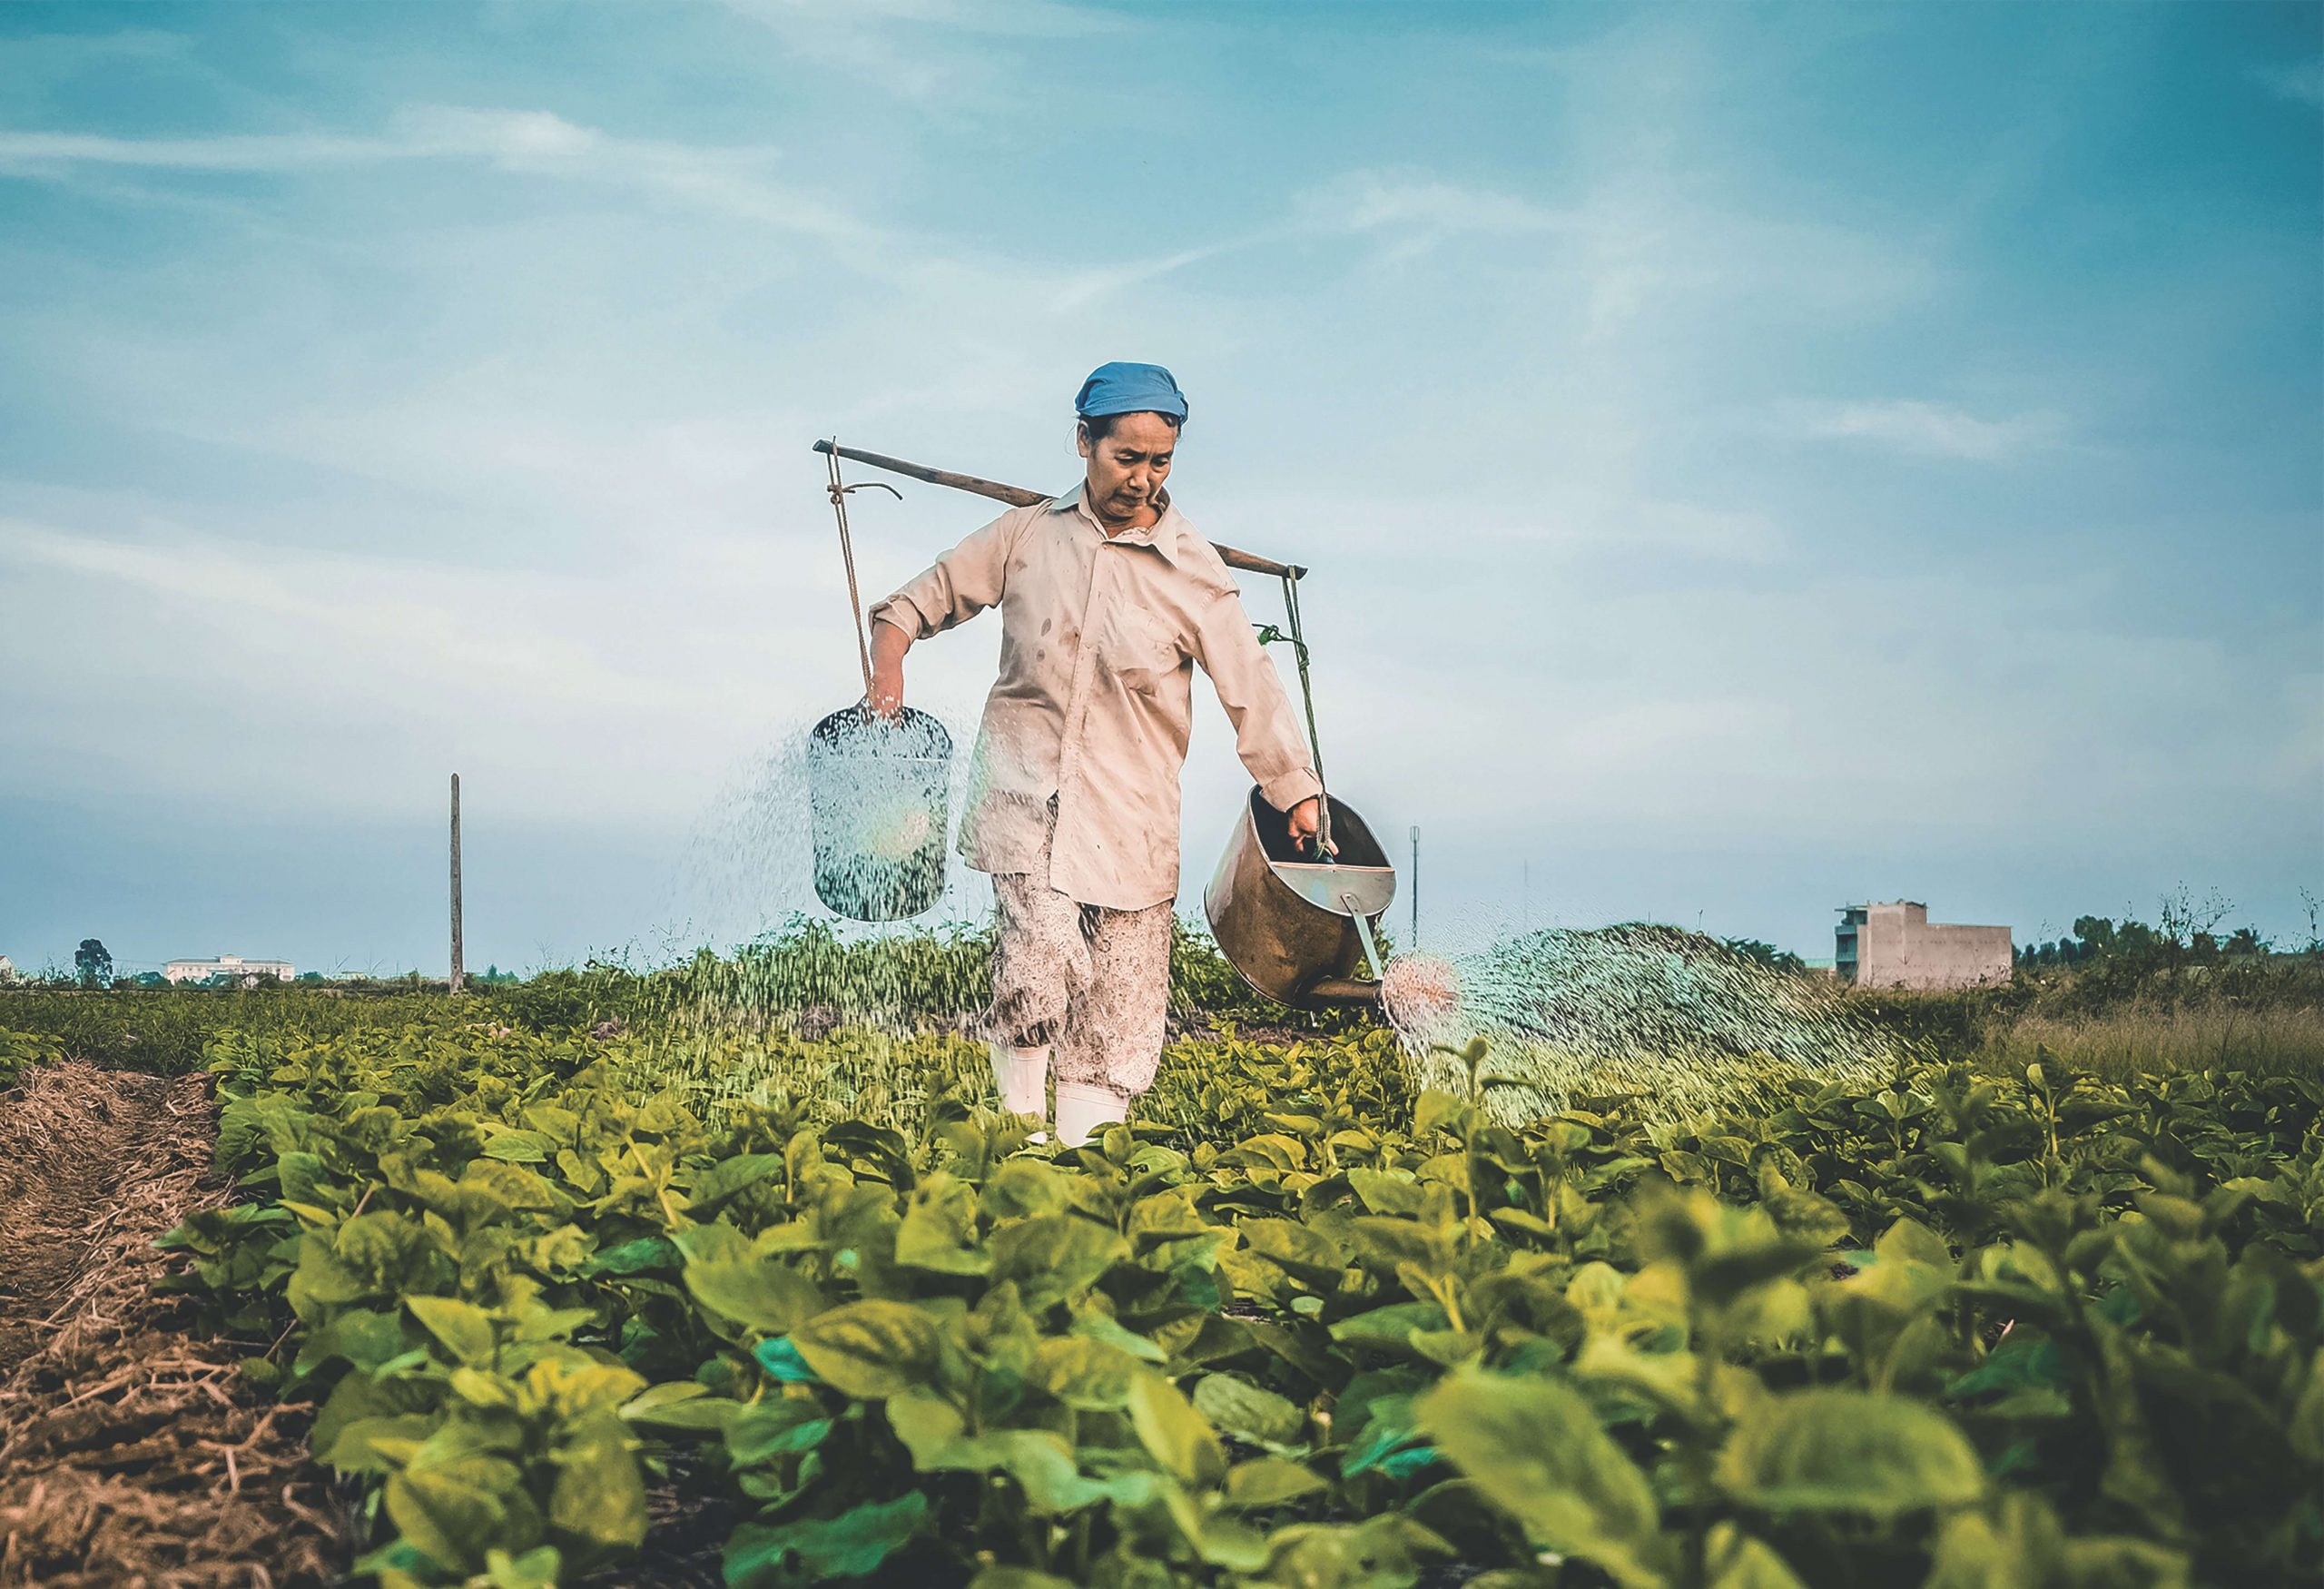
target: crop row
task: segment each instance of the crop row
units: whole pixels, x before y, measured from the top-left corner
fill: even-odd
[[[248,1367],[285,1394],[317,1398],[316,1456],[364,1481],[373,1540],[359,1566],[387,1586],[567,1583],[644,1546],[653,1485],[714,1491],[734,1518],[724,1569],[737,1589],[866,1578],[995,1589],[1214,1584],[1392,1589],[1437,1569],[1485,1589],[1565,1586],[2067,1585],[2300,1581],[2324,1555],[2324,1088],[2306,1080],[2187,1074],[2122,1089],[2036,1067],[2021,1081],[1911,1064],[1873,1092],[1802,1091],[1784,1109],[1684,1132],[1645,1130],[1617,1099],[1512,1130],[1492,1121],[1488,1056],[1466,1055],[1464,1090],[1413,1093],[1384,1034],[1270,1048],[1237,1041],[1174,1048],[1147,1124],[1054,1157],[991,1110],[980,1051],[957,1039],[769,1041],[748,1098],[720,1093],[713,1063],[668,1086],[642,1040],[549,1037],[428,1020],[300,1040],[224,1035],[211,1049],[223,1103],[219,1153],[247,1200],[196,1218],[169,1239],[232,1329],[281,1344]]]

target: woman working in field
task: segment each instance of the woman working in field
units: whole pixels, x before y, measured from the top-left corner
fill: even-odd
[[[1292,838],[1304,842],[1317,831],[1321,785],[1280,679],[1255,635],[1224,562],[1180,514],[1165,488],[1188,409],[1173,377],[1157,365],[1109,362],[1089,376],[1077,399],[1077,442],[1087,473],[1077,490],[1006,513],[960,543],[872,610],[872,709],[891,716],[903,705],[902,661],[911,646],[998,605],[1002,621],[1000,672],[983,713],[958,847],[970,867],[993,875],[996,908],[992,1031],[995,1080],[1010,1111],[1042,1115],[1054,1052],[1059,1140],[1078,1146],[1152,1083],[1165,1035],[1172,915],[1178,885],[1179,781],[1191,728],[1191,667],[1205,668],[1236,733],[1238,754],[1269,803],[1288,813]]]

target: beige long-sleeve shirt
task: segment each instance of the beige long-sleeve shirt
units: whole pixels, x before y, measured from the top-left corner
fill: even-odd
[[[1116,909],[1141,909],[1176,897],[1179,869],[1179,780],[1190,737],[1192,666],[1204,666],[1235,729],[1239,756],[1270,804],[1286,811],[1322,788],[1279,675],[1255,635],[1224,562],[1165,498],[1157,524],[1108,538],[1079,491],[1007,513],[968,538],[872,610],[872,616],[923,640],[997,605],[1003,621],[999,676],[988,699],[974,755],[958,848],[971,868],[995,873],[1039,872],[1049,799],[1059,804],[1047,871],[1050,885],[1077,901]]]

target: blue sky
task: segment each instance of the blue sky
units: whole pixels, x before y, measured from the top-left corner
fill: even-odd
[[[1313,566],[1305,600],[1333,783],[1383,830],[1425,829],[1423,935],[1649,915],[1828,955],[1832,906],[1900,894],[2033,938],[2190,886],[2277,936],[2306,936],[2302,888],[2324,894],[2324,11],[2305,5],[1102,6],[743,0],[708,5],[6,6],[0,44],[0,952],[35,967],[95,933],[127,964],[227,950],[330,970],[442,967],[442,783],[458,769],[467,793],[470,961],[523,966],[741,935],[806,898],[781,745],[858,689],[816,435],[1049,489],[1074,478],[1066,414],[1081,375],[1111,357],[1170,363],[1193,401],[1176,491],[1209,534]],[[870,582],[894,584],[983,518],[975,501],[922,488],[858,511]],[[1189,904],[1238,797],[1226,727],[1205,693],[1187,789]],[[988,623],[914,652],[911,691],[968,731],[997,647]]]

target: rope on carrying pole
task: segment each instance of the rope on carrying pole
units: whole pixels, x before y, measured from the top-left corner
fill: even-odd
[[[1298,599],[1298,573],[1286,573],[1281,576],[1287,627],[1262,626],[1258,637],[1262,646],[1284,638],[1292,645],[1295,656],[1313,761],[1319,785],[1316,843],[1319,854],[1332,854],[1331,813],[1310,679],[1308,647],[1305,640]]]
[[[872,708],[873,673],[861,598],[845,496],[868,485],[889,491],[901,500],[901,492],[883,482],[865,482],[852,486],[843,483],[840,469],[840,458],[835,436],[826,455],[829,467],[829,496],[835,511],[854,628],[864,686],[864,705],[868,714]]]

